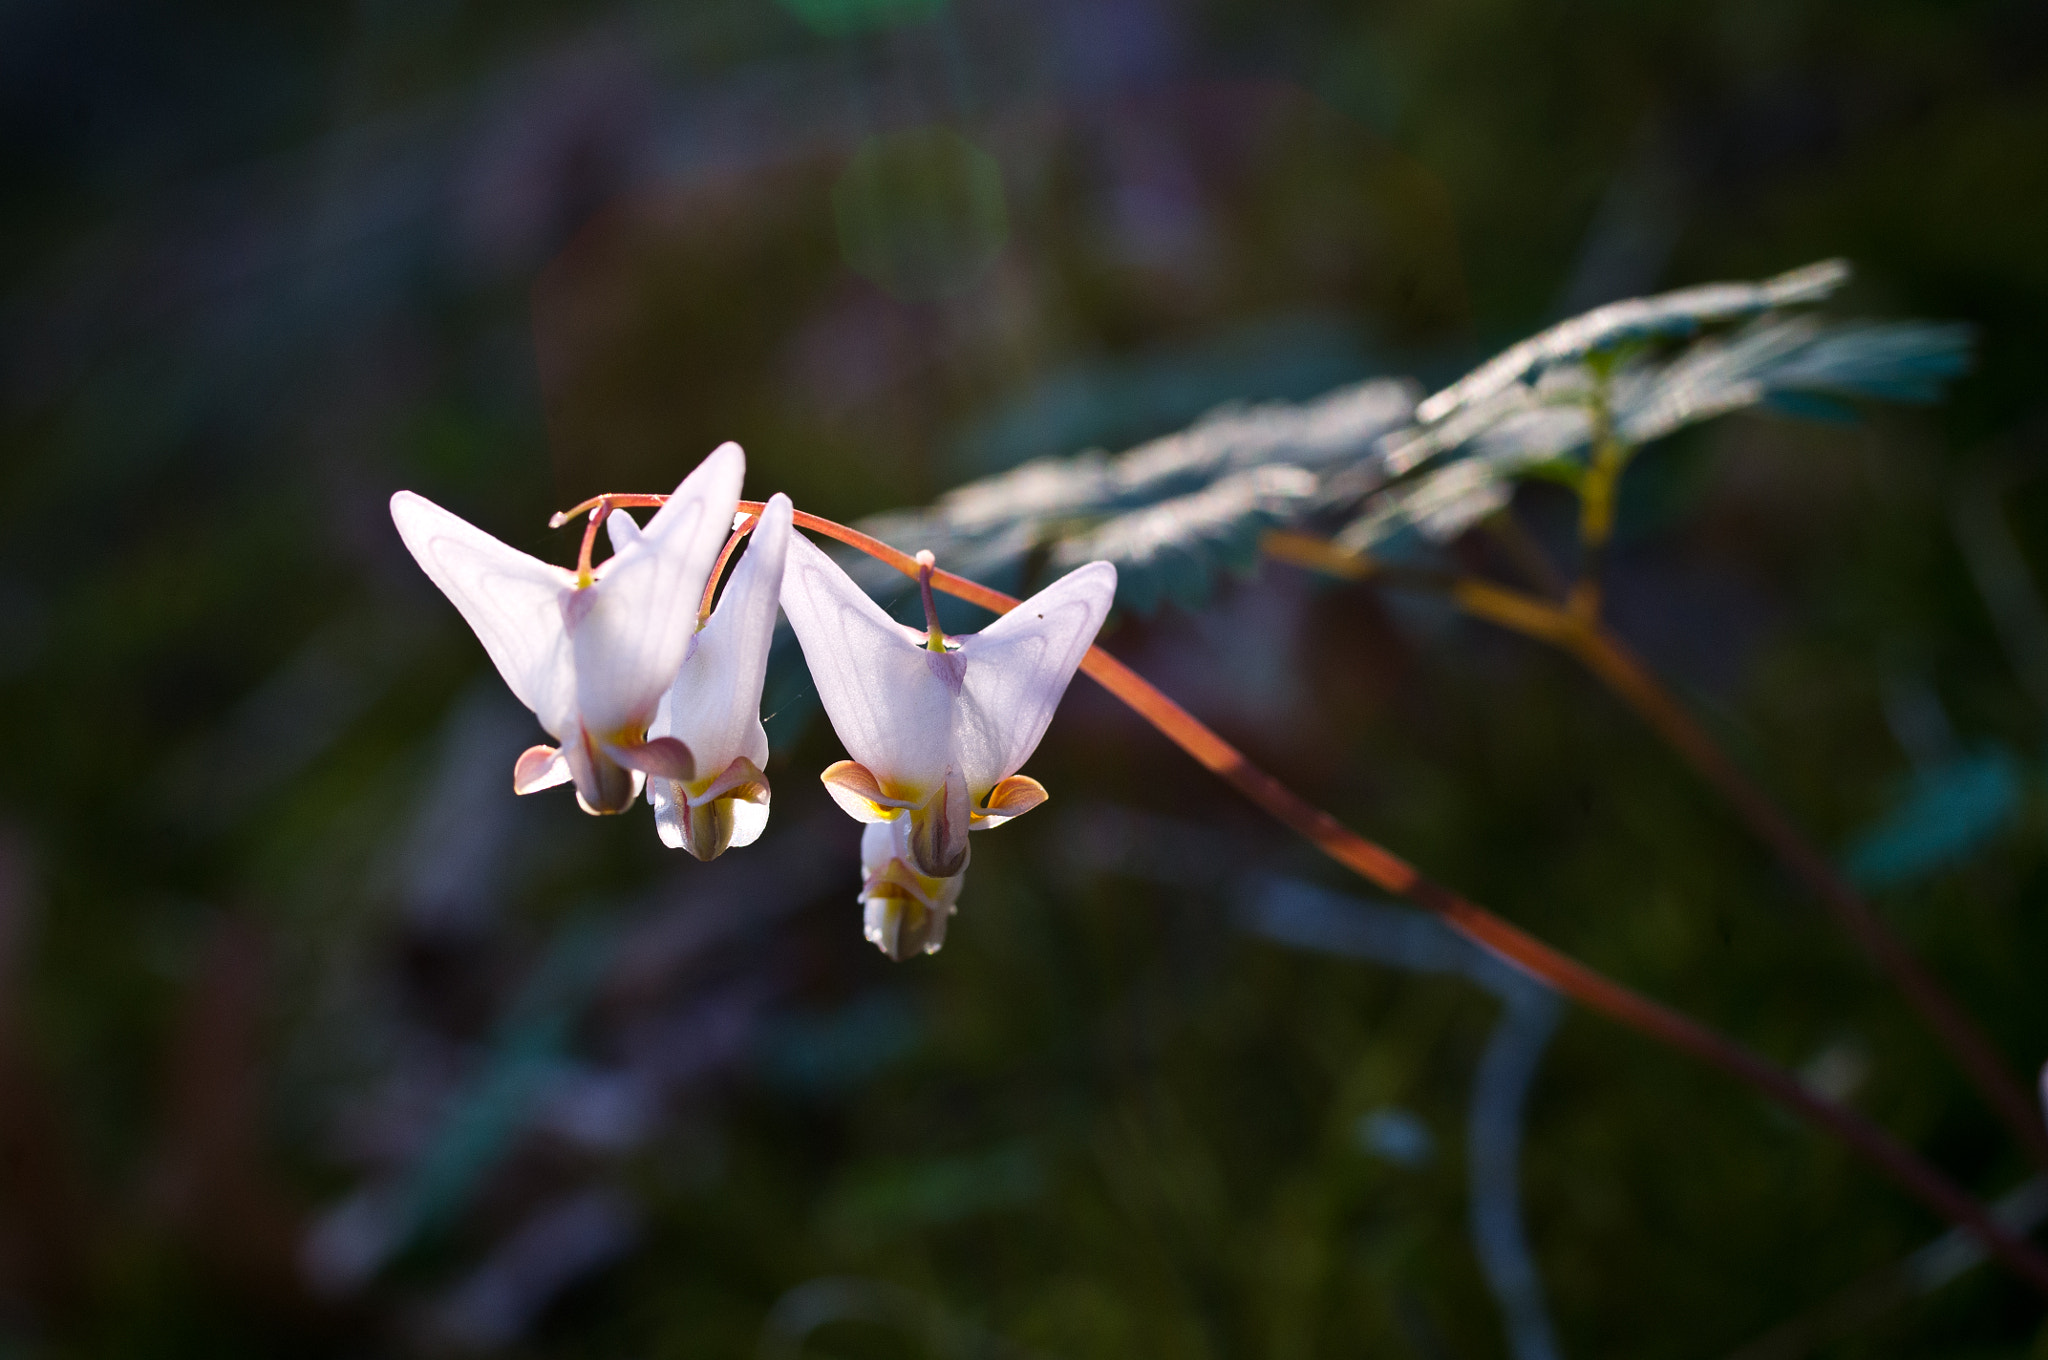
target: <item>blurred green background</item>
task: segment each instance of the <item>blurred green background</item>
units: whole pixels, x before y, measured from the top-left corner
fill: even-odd
[[[547,514],[601,490],[664,490],[723,438],[747,447],[750,491],[850,520],[1040,455],[1131,446],[1229,399],[1301,399],[1378,372],[1442,382],[1540,325],[1615,297],[1849,256],[1852,311],[1974,323],[1980,366],[1943,407],[1828,428],[1736,417],[1647,453],[1627,485],[1613,587],[1616,623],[1822,847],[1857,865],[1881,906],[2028,1073],[2048,1057],[2047,637],[2024,627],[2048,572],[2048,8],[2024,3],[1179,3],[1175,0],[777,0],[263,5],[19,0],[0,6],[0,708],[16,717],[0,767],[0,1356],[1534,1356],[1477,1262],[1468,1169],[1476,1085],[1516,1009],[1470,978],[1289,948],[1243,926],[1251,886],[1285,879],[1364,896],[1081,680],[1030,769],[1054,794],[1045,811],[984,838],[944,953],[893,967],[859,938],[855,828],[812,778],[840,752],[797,673],[770,684],[774,820],[762,845],[704,867],[660,848],[647,813],[586,820],[563,792],[514,801],[508,766],[538,732],[396,540],[384,502],[411,486],[527,551],[567,560]],[[1728,1031],[1886,1124],[1987,1199],[2028,1170],[1902,1006],[1651,734],[1562,657],[1397,599],[1270,565],[1200,612],[1114,620],[1104,642],[1305,794],[1545,939]],[[1818,1354],[2048,1355],[2039,1299],[1986,1268],[1935,1291],[1855,1289],[1942,1227],[1749,1092],[1580,1013],[1525,1031],[1535,1081],[1522,1111],[1520,1209],[1558,1355],[1719,1357],[1836,1299]],[[1541,525],[1566,509],[1539,487],[1519,507]]]

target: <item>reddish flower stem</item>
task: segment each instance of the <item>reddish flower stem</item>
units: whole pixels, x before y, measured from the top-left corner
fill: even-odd
[[[1703,780],[1720,793],[1738,817],[1822,903],[1836,922],[1898,987],[2030,1157],[2048,1168],[2048,1131],[2040,1111],[1980,1027],[1873,908],[1801,834],[1786,815],[1742,771],[1638,657],[1580,604],[1559,606],[1541,598],[1476,579],[1418,580],[1413,572],[1388,581],[1442,591],[1469,615],[1557,647],[1573,656],[1641,717]],[[1280,531],[1267,535],[1262,547],[1277,559],[1351,580],[1387,574],[1370,559],[1309,535]]]
[[[734,528],[728,538],[707,579],[698,613],[698,627],[702,628],[710,615],[718,585],[730,561],[741,542],[759,522],[759,511],[750,514]]]
[[[599,525],[610,512],[612,501],[607,497],[598,497],[589,510],[586,526],[580,544],[577,572],[579,586],[588,588],[593,578],[592,554]]]
[[[1421,874],[1415,867],[1306,802],[1101,647],[1091,647],[1080,668],[1201,764],[1336,861],[1382,888],[1437,913],[1460,933],[1571,998],[1659,1042],[1689,1054],[1753,1087],[1815,1126],[1837,1137],[1933,1212],[1967,1229],[2022,1279],[2048,1295],[2048,1257],[1995,1222],[1985,1209],[1902,1143],[1859,1114],[1810,1092],[1788,1073],[1698,1022],[1641,995],[1557,950]],[[855,529],[797,510],[794,524],[846,543],[916,580],[921,575],[917,559]],[[1021,603],[1016,598],[943,570],[931,570],[932,586],[1000,615]],[[738,508],[759,517],[763,503],[742,501]],[[656,504],[659,497],[637,501],[615,496],[613,504]]]
[[[1631,651],[1604,629],[1571,638],[1567,649],[1650,724],[1704,780],[1719,791],[1741,820],[1823,904],[1839,925],[1893,981],[1957,1061],[1976,1088],[2036,1163],[2048,1168],[2048,1132],[2039,1109],[2016,1080],[1986,1034],[1864,898],[1805,839],[1784,813],[1745,775]]]

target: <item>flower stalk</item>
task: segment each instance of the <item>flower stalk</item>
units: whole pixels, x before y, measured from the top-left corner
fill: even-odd
[[[1862,1115],[1813,1093],[1787,1072],[1699,1022],[1642,995],[1555,949],[1428,877],[1407,862],[1298,796],[1124,664],[1095,645],[1079,668],[1201,764],[1335,861],[1376,885],[1440,915],[1460,933],[1576,1001],[1664,1045],[1689,1054],[1748,1085],[1844,1144],[1933,1212],[1966,1229],[2018,1276],[2048,1295],[2048,1256],[1996,1223],[1983,1207],[1910,1149]],[[921,562],[870,535],[812,514],[794,512],[795,525],[835,538],[934,588],[1001,615],[1020,603],[1012,596]],[[763,504],[742,501],[738,509],[758,515]]]
[[[1866,901],[1798,831],[1787,816],[1741,770],[1648,667],[1585,606],[1577,592],[1565,606],[1470,576],[1431,582],[1408,572],[1394,578],[1367,556],[1307,535],[1282,531],[1269,534],[1262,545],[1276,559],[1352,580],[1386,576],[1390,584],[1435,586],[1465,613],[1566,651],[1627,704],[1733,809],[1737,816],[1821,902],[1838,924],[1898,987],[2032,1160],[2048,1168],[2048,1131],[2041,1114],[1982,1030]]]
[[[1595,366],[1596,385],[1590,401],[1591,459],[1577,480],[1580,508],[1579,531],[1581,556],[1578,577],[1570,589],[1567,608],[1586,627],[1597,627],[1602,605],[1602,570],[1614,523],[1619,479],[1633,451],[1616,430],[1610,394],[1611,361]]]
[[[945,653],[945,636],[939,624],[933,592],[932,578],[935,567],[935,556],[928,550],[920,550],[915,556],[921,601],[927,622],[927,650],[937,653]]]

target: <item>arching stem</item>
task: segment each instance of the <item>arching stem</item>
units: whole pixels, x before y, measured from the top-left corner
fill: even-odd
[[[588,512],[588,518],[579,549],[577,576],[578,588],[587,588],[593,583],[594,577],[592,558],[595,539],[600,524],[610,512],[612,501],[606,497],[598,497]]]
[[[736,524],[729,536],[707,579],[700,603],[697,626],[701,630],[707,622],[712,611],[717,588],[731,559],[742,541],[759,522],[760,512],[746,513]]]
[[[1787,1073],[1698,1022],[1656,1003],[1545,944],[1424,875],[1405,861],[1309,804],[1100,647],[1091,647],[1080,668],[1192,757],[1335,861],[1381,887],[1440,915],[1459,932],[1575,1000],[1665,1045],[1689,1053],[1758,1090],[1813,1125],[1834,1135],[1932,1211],[1967,1229],[2021,1278],[2048,1295],[2048,1257],[1997,1224],[1980,1205],[1900,1142],[1860,1115],[1812,1093]],[[928,579],[932,587],[1001,615],[1021,603],[1016,598],[951,573],[939,571],[865,533],[798,510],[793,523],[846,543],[914,579]],[[743,501],[737,507],[758,519],[764,503]]]
[[[1452,579],[1447,586],[1414,577],[1388,575],[1367,557],[1307,535],[1276,531],[1263,542],[1269,556],[1348,579],[1385,578],[1389,583],[1437,589],[1470,615],[1559,648],[1574,657],[1629,706],[1733,809],[1738,817],[1822,903],[1837,923],[1898,987],[2033,1161],[2048,1168],[2048,1125],[1985,1034],[1871,906],[1799,832],[1787,816],[1740,769],[1668,689],[1597,617],[1585,614],[1582,595],[1562,607],[1535,596],[1470,577]]]

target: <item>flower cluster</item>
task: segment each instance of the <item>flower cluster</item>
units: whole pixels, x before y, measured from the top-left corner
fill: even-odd
[[[738,530],[744,454],[727,442],[680,483],[643,528],[622,508],[604,517],[613,556],[569,570],[528,557],[410,491],[392,497],[392,518],[412,555],[473,628],[507,685],[558,744],[533,746],[514,762],[513,791],[523,794],[570,782],[587,813],[623,813],[645,792],[664,843],[705,860],[758,839],[769,817],[768,744],[758,709],[779,605],[792,625],[831,723],[850,756],[821,775],[834,800],[863,824],[861,893],[866,937],[895,960],[940,948],[969,863],[969,833],[1002,824],[1045,801],[1045,788],[1019,771],[1041,739],[1063,693],[1101,626],[1115,593],[1116,568],[1100,561],[1075,569],[974,635],[946,636],[931,602],[931,556],[920,554],[927,630],[897,624],[824,553],[794,531],[792,503],[779,493],[763,505],[745,552],[708,615],[700,611],[729,534]]]

